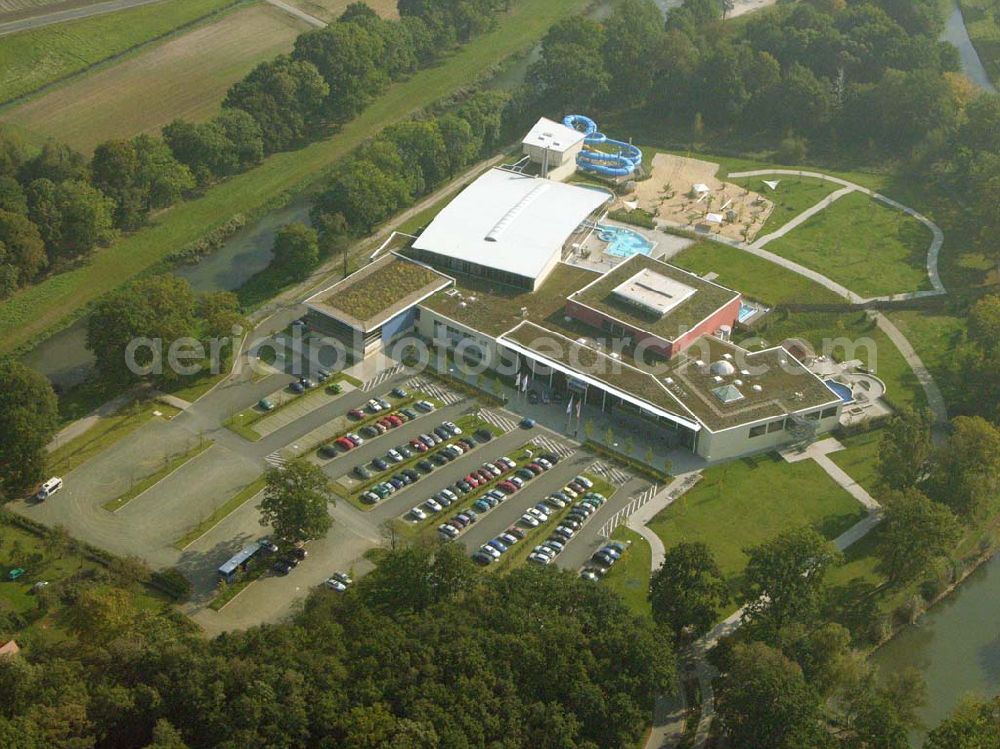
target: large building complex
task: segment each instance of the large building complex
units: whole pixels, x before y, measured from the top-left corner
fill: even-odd
[[[500,168],[487,171],[446,206],[418,237],[395,243],[365,268],[308,299],[310,326],[345,343],[353,359],[363,358],[398,339],[415,336],[460,361],[480,363],[507,379],[570,394],[577,402],[605,410],[622,409],[656,424],[668,444],[716,461],[799,441],[837,426],[844,400],[783,346],[749,352],[730,339],[740,320],[741,294],[639,251],[596,257],[581,250],[595,234],[611,236],[603,211],[610,193]]]

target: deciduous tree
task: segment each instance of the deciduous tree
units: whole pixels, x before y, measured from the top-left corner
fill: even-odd
[[[727,602],[729,597],[728,587],[708,546],[701,542],[681,542],[667,551],[662,565],[651,576],[649,595],[654,620],[669,627],[678,641],[686,630],[695,637],[707,632],[715,620],[719,607]]]
[[[58,423],[57,400],[50,384],[42,375],[11,358],[0,358],[0,423],[3,427],[0,431],[0,492],[9,497],[16,496],[44,478],[47,454],[46,447],[54,434]]]
[[[279,537],[290,543],[297,543],[321,537],[329,530],[333,522],[328,509],[334,498],[329,486],[329,479],[321,468],[302,459],[294,459],[280,467],[268,469],[263,499],[258,508],[261,512],[260,524],[271,526]]]

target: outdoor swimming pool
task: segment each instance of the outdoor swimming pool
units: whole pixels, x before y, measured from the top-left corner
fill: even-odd
[[[738,317],[738,322],[743,323],[747,321],[751,317],[759,311],[755,306],[747,304],[746,302],[741,302]]]
[[[616,257],[627,258],[637,254],[649,255],[655,244],[639,233],[625,228],[613,226],[599,226],[597,234],[600,240],[609,243],[605,249],[604,254]]]
[[[848,386],[832,380],[824,380],[826,386],[843,401],[846,403],[852,402],[854,398],[852,389]]]

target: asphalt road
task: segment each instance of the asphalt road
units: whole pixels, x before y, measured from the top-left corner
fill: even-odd
[[[0,36],[65,22],[72,21],[123,10],[162,1],[163,0],[109,0],[103,2],[67,7],[11,21],[0,23]]]

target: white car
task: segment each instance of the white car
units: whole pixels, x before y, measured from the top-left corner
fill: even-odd
[[[439,512],[443,509],[442,505],[433,498],[430,498],[425,501],[425,505],[434,512]]]
[[[593,482],[583,476],[577,475],[574,480],[582,485],[586,488],[589,489],[593,487]]]
[[[537,564],[544,565],[548,565],[552,563],[553,559],[550,557],[542,555],[537,553],[534,553],[528,556],[528,561]]]
[[[498,550],[487,544],[485,544],[478,550],[481,552],[486,554],[490,556],[495,560],[500,558],[501,554]]]
[[[520,518],[520,522],[521,522],[529,527],[534,528],[538,527],[540,524],[536,518],[529,514],[525,513]]]
[[[445,489],[441,490],[441,494],[442,494],[453,503],[458,500],[457,494],[449,489]]]
[[[388,451],[387,456],[393,463],[397,463],[402,462],[403,458],[401,454],[394,448]]]
[[[532,507],[527,509],[527,514],[529,514],[538,520],[544,522],[548,516],[535,507]]]
[[[451,432],[455,437],[463,433],[461,428],[454,423],[449,421],[445,421],[447,422],[443,422],[443,426]]]
[[[449,539],[457,538],[460,534],[460,531],[455,526],[447,524],[443,524],[438,527],[438,532],[443,536]]]
[[[413,517],[415,521],[422,521],[428,517],[427,513],[421,508],[419,506],[411,509],[410,513],[411,517]]]
[[[347,586],[341,581],[331,577],[326,580],[324,584],[327,588],[341,593],[347,591]]]
[[[367,409],[373,413],[377,413],[383,410],[383,408],[379,402],[374,399],[370,399],[367,404]]]
[[[536,462],[545,470],[549,470],[553,467],[551,462],[543,458],[538,458]]]

